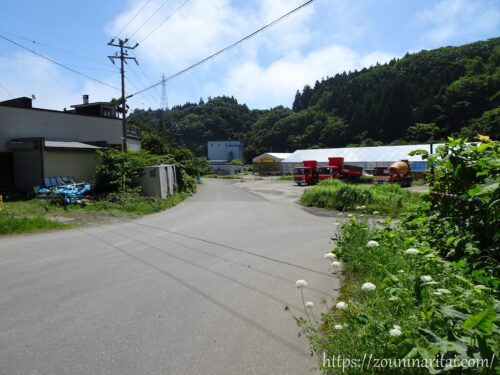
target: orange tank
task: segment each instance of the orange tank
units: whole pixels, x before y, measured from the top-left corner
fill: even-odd
[[[405,161],[400,161],[393,163],[390,167],[391,171],[392,170],[397,174],[401,176],[405,176],[408,174],[409,170],[409,163]]]

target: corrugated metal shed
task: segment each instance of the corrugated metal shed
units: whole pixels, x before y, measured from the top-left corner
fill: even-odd
[[[282,164],[284,173],[291,173],[294,167],[301,164],[305,160],[316,160],[321,165],[326,165],[328,162],[328,157],[343,157],[346,163],[362,167],[366,170],[372,170],[377,166],[382,166],[389,165],[396,161],[403,160],[409,160],[413,171],[425,171],[427,167],[427,162],[423,160],[420,155],[410,156],[409,153],[415,150],[426,150],[430,152],[430,144],[421,144],[419,145],[380,146],[372,147],[359,147],[343,148],[321,149],[297,150],[289,157],[281,162]],[[433,146],[435,150],[438,145]]]

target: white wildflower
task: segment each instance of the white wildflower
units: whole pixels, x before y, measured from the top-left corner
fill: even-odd
[[[336,308],[340,310],[346,310],[348,308],[348,304],[345,302],[341,301],[336,304]]]
[[[396,329],[401,330],[401,327],[398,325],[393,325],[393,328]]]
[[[419,253],[419,251],[418,250],[413,248],[410,248],[406,250],[405,253],[411,255],[418,255]]]
[[[439,296],[443,294],[442,293],[436,291],[432,294]]]
[[[336,324],[334,327],[335,330],[342,330],[343,328],[343,326],[339,324]]]
[[[443,294],[451,294],[451,291],[447,289],[443,288],[440,288],[436,289],[437,292]]]
[[[377,247],[379,246],[379,243],[376,241],[372,240],[368,242],[366,246],[370,248]]]
[[[363,210],[367,208],[365,207],[367,206],[363,205],[359,208]]]
[[[328,252],[330,253],[325,253],[324,256],[325,259],[330,259],[328,260],[336,259],[336,255],[334,253]]]
[[[353,214],[351,213],[346,216],[350,217],[353,217]]]
[[[362,209],[361,206],[356,206],[355,209],[357,210],[361,210]]]
[[[379,215],[379,211],[373,211],[373,213],[371,214],[375,215]]]
[[[308,283],[304,280],[297,280],[295,284],[298,289],[299,287],[299,289],[304,287],[308,285]]]
[[[392,328],[389,332],[389,335],[392,337],[397,337],[402,335],[401,327],[396,325],[394,325],[393,330]]]
[[[376,286],[373,283],[367,282],[361,286],[361,290],[364,291],[372,291],[376,290]]]
[[[309,301],[305,303],[305,307],[311,309],[314,307],[314,303],[310,301]]]
[[[422,282],[431,282],[433,280],[431,276],[427,275],[423,275],[425,276],[421,276],[420,278]]]
[[[340,269],[341,267],[341,262],[337,261],[333,261],[331,264],[331,266],[335,269]]]
[[[398,271],[398,273],[403,274],[405,273],[405,271],[401,269],[401,270]]]

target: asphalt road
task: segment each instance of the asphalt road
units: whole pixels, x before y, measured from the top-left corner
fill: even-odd
[[[297,337],[298,329],[289,312],[283,310],[287,303],[296,314],[302,312],[300,294],[293,284],[298,279],[307,279],[306,299],[314,301],[317,317],[321,306],[320,299],[334,296],[337,282],[329,273],[323,254],[332,247],[329,239],[337,229],[331,218],[313,216],[292,205],[267,201],[252,193],[238,188],[229,182],[206,180],[196,195],[170,210],[125,223],[65,231],[0,239],[0,374],[311,374],[310,368],[318,363],[310,357],[306,339]]]

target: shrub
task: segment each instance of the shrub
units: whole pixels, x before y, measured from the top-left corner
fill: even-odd
[[[387,184],[367,186],[348,184],[338,180],[330,180],[322,180],[317,186],[305,190],[301,198],[301,203],[306,206],[312,206],[343,211],[352,210],[360,206],[364,207],[364,211],[370,212],[377,211],[381,213],[394,215],[398,213],[405,207],[414,203],[416,199],[416,195],[403,188],[395,184]]]
[[[500,323],[497,317],[500,312],[499,290],[475,281],[461,265],[444,261],[428,243],[421,242],[412,231],[399,224],[388,223],[374,230],[354,218],[343,226],[334,253],[342,264],[340,301],[346,303],[347,309],[328,308],[320,324],[296,316],[296,321],[310,341],[311,348],[321,359],[334,357],[359,359],[366,355],[381,359],[401,359],[427,361],[431,364],[428,368],[349,368],[349,374],[401,373],[406,369],[412,374],[440,373],[445,369],[436,362],[439,358],[473,361],[488,360],[488,366],[479,366],[448,368],[445,373],[456,374],[488,374],[497,366],[500,353]],[[340,369],[326,366],[322,369],[326,374],[341,373]],[[367,247],[368,242],[374,240],[377,246]]]

